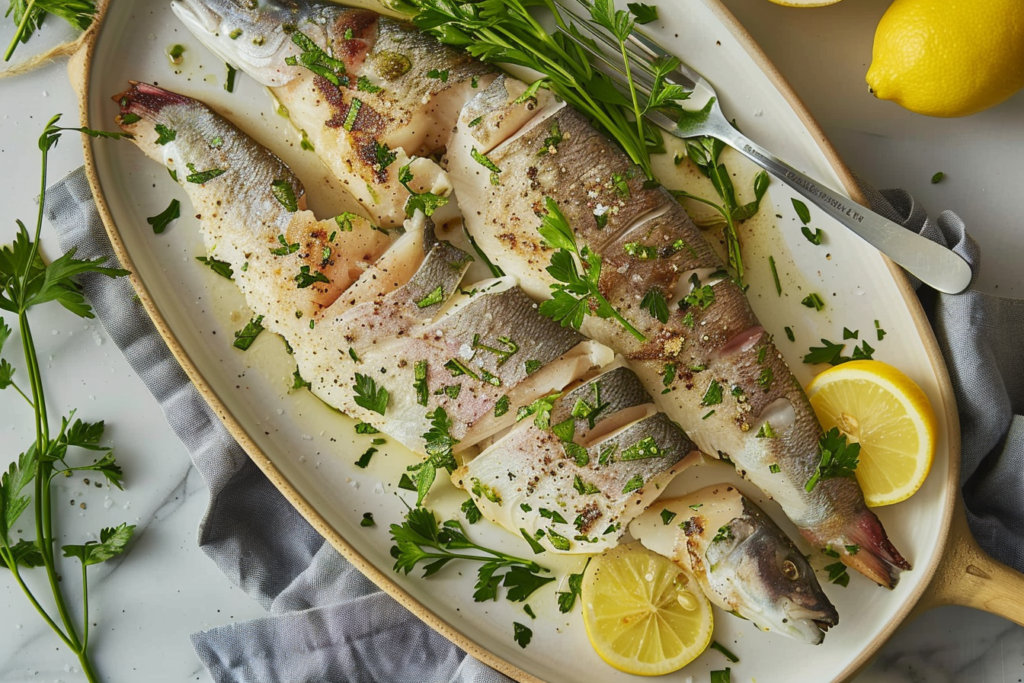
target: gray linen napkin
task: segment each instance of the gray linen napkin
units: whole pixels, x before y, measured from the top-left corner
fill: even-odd
[[[218,683],[386,682],[391,683],[503,683],[510,680],[478,662],[431,630],[357,572],[306,523],[240,449],[192,386],[135,300],[129,281],[87,276],[81,280],[102,324],[156,398],[211,489],[210,507],[200,525],[199,544],[229,578],[266,607],[271,616],[192,635],[196,653]],[[961,415],[964,449],[964,491],[973,532],[989,553],[1019,569],[1024,569],[1024,440],[1024,358],[1016,351],[1015,334],[1024,328],[1024,304],[971,291],[954,297],[927,292],[922,294],[951,372]],[[48,190],[46,212],[65,250],[76,246],[80,257],[114,256],[81,168]],[[865,190],[874,208],[903,225],[954,247],[978,269],[979,251],[957,216],[947,211],[932,222],[906,192]]]

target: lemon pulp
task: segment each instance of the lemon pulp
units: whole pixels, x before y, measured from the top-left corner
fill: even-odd
[[[934,455],[937,428],[935,415],[927,398],[919,387],[902,372],[880,361],[854,361],[836,366],[818,375],[807,388],[808,396],[823,429],[838,428],[850,441],[861,444],[860,460],[855,472],[869,506],[874,507],[896,503],[908,498],[920,488],[929,472]]]
[[[653,676],[665,674],[682,668],[704,651],[710,642],[713,624],[710,604],[701,592],[695,579],[687,572],[666,558],[651,552],[638,543],[615,547],[592,560],[584,577],[581,593],[586,631],[595,651],[610,665],[629,674]]]

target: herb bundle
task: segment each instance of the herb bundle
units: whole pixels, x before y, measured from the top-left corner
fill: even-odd
[[[523,602],[537,589],[555,580],[550,576],[543,576],[550,571],[534,562],[481,546],[468,539],[460,522],[449,520],[440,525],[431,510],[421,507],[409,509],[404,524],[392,524],[390,528],[392,540],[395,544],[391,549],[391,555],[396,560],[393,571],[409,574],[420,562],[425,562],[423,577],[432,576],[453,560],[479,561],[478,578],[473,596],[475,601],[497,600],[499,587],[503,585],[507,589],[506,598],[511,601]],[[471,553],[461,552],[466,550],[476,551]]]
[[[17,27],[4,56],[4,62],[10,60],[19,43],[27,43],[33,33],[39,29],[48,15],[53,15],[64,19],[76,29],[84,31],[91,25],[97,9],[94,0],[11,0],[6,15],[12,18]]]
[[[15,368],[5,359],[0,359],[0,390],[13,389],[25,400],[34,413],[35,440],[0,476],[0,566],[7,569],[24,594],[61,640],[77,657],[89,682],[99,681],[88,652],[90,629],[87,568],[123,553],[136,527],[127,524],[100,530],[98,541],[62,546],[63,558],[78,558],[82,574],[82,625],[74,622],[59,575],[54,547],[52,484],[57,476],[70,476],[75,472],[95,472],[120,490],[123,473],[110,448],[101,445],[105,422],[90,423],[74,418],[74,410],[61,419],[60,429],[52,434],[40,364],[28,314],[32,307],[54,301],[82,318],[95,317],[74,278],[88,272],[116,278],[128,274],[124,269],[102,267],[103,259],[77,260],[73,249],[47,265],[38,250],[46,190],[47,156],[64,131],[79,131],[93,137],[121,138],[126,134],[58,127],[59,115],[50,120],[38,142],[42,154],[41,193],[34,239],[20,220],[14,243],[0,248],[0,310],[15,314],[25,363],[28,387],[27,391],[17,383]],[[58,614],[55,618],[41,604],[24,580],[23,570],[42,567],[46,574]],[[15,524],[31,505],[33,509],[35,540],[15,539]],[[0,353],[12,334],[12,328],[0,319]],[[91,452],[96,455],[91,463],[81,463],[81,452]]]

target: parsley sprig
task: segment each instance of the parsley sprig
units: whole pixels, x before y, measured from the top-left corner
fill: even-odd
[[[19,43],[27,43],[31,37],[42,25],[47,15],[55,15],[65,20],[73,27],[81,31],[86,30],[92,23],[96,10],[95,0],[10,0],[10,4],[6,15],[11,15],[16,25],[16,29],[4,56],[5,63],[10,60]]]
[[[858,464],[860,448],[860,443],[847,443],[847,436],[840,432],[838,428],[833,427],[819,439],[819,446],[820,460],[814,473],[805,486],[806,492],[811,492],[821,480],[852,476]]]
[[[540,587],[555,580],[552,576],[543,576],[550,571],[535,562],[481,546],[469,540],[460,522],[456,520],[448,520],[439,525],[433,511],[422,507],[409,509],[404,523],[390,525],[392,542],[391,555],[395,560],[394,571],[408,574],[421,563],[425,562],[423,577],[430,577],[454,559],[481,563],[473,596],[475,601],[497,600],[499,586],[507,588],[506,597],[509,601],[523,602]],[[471,553],[461,552],[466,550],[476,551]]]
[[[94,137],[120,138],[126,135],[81,128],[58,127],[59,115],[49,121],[38,143],[42,156],[40,200],[34,238],[20,220],[14,242],[0,248],[0,310],[15,314],[24,357],[27,391],[17,384],[15,367],[5,359],[0,359],[0,390],[13,388],[34,412],[35,440],[0,477],[0,566],[5,567],[36,610],[78,660],[89,682],[99,680],[88,651],[91,620],[96,617],[89,612],[87,567],[109,560],[123,552],[136,527],[127,524],[100,530],[99,541],[61,546],[64,558],[77,558],[81,563],[82,589],[81,623],[76,622],[62,584],[54,548],[59,537],[53,529],[53,482],[58,475],[69,476],[75,472],[95,472],[120,490],[123,473],[111,449],[101,444],[106,424],[75,419],[75,410],[62,419],[56,434],[51,432],[40,362],[29,319],[29,309],[54,300],[81,318],[95,317],[75,277],[89,273],[115,278],[129,274],[125,270],[103,266],[104,259],[76,260],[74,248],[47,265],[38,250],[46,194],[48,154],[65,131],[75,130]],[[23,570],[42,567],[46,573],[57,615],[44,608],[23,576]],[[35,539],[15,538],[21,531],[15,523],[31,505],[33,509]],[[14,331],[0,318],[0,353]],[[81,459],[83,452],[92,454],[91,462]]]
[[[431,427],[423,436],[427,460],[407,468],[412,474],[412,479],[416,486],[417,494],[417,507],[421,504],[433,484],[438,469],[445,469],[450,475],[458,465],[453,454],[453,448],[460,441],[451,436],[452,421],[443,407],[438,407],[426,415],[431,421]]]
[[[611,318],[616,320],[632,335],[640,341],[646,341],[645,336],[611,306],[599,289],[602,261],[601,256],[585,246],[581,248],[577,245],[573,230],[553,199],[549,197],[545,199],[546,212],[542,217],[538,230],[546,243],[556,250],[551,257],[551,264],[546,270],[558,283],[551,285],[553,298],[540,304],[539,312],[566,327],[580,328],[586,315],[594,315],[603,319]],[[582,273],[576,263],[582,264]]]
[[[556,5],[548,0],[472,0],[456,3],[445,0],[404,0],[417,26],[443,43],[466,49],[471,55],[485,62],[514,64],[532,69],[545,75],[535,86],[550,90],[588,118],[621,147],[650,179],[654,179],[650,154],[662,147],[662,133],[642,117],[648,109],[657,109],[677,116],[682,112],[676,101],[687,97],[680,87],[665,82],[665,76],[675,68],[675,58],[656,62],[653,94],[646,98],[630,79],[629,98],[619,91],[607,75],[591,66],[586,49],[561,33],[548,30],[529,10],[541,4],[549,11],[558,25],[584,44],[596,45],[566,20]],[[615,10],[613,0],[596,0],[589,8],[592,20],[610,31],[624,53],[626,39],[635,21],[625,10]],[[640,10],[641,21],[649,19],[649,12]],[[624,64],[628,74],[631,67],[627,60]]]

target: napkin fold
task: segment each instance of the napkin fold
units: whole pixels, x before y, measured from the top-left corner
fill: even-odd
[[[169,422],[210,488],[210,503],[199,529],[199,546],[233,582],[268,608],[268,617],[208,630],[191,636],[196,653],[218,683],[392,682],[399,683],[504,683],[510,679],[484,665],[436,633],[365,578],[320,537],[263,475],[229,434],[178,365],[138,301],[128,280],[84,275],[80,281],[102,325],[159,402]],[[963,490],[973,533],[989,554],[1024,571],[1024,357],[1015,347],[1024,323],[1024,303],[971,291],[958,295],[943,295],[923,287],[920,291],[950,371],[960,413],[963,442]],[[82,168],[48,189],[45,210],[64,251],[77,247],[78,257],[115,259]],[[904,190],[877,191],[863,187],[873,208],[907,228],[952,247],[978,270],[981,253],[959,218],[948,210],[933,221]]]

